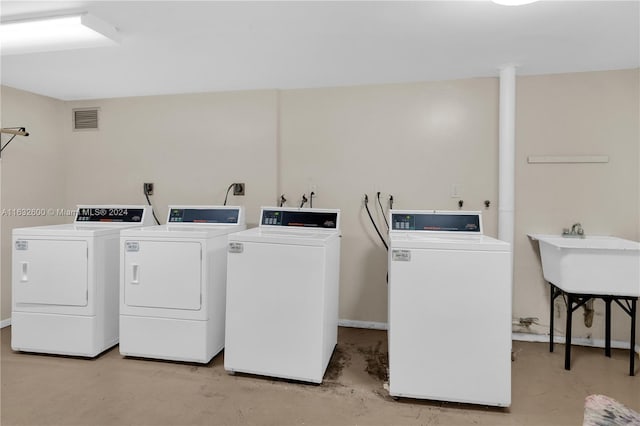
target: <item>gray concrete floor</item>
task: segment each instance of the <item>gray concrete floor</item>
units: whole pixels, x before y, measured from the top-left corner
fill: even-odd
[[[115,347],[93,360],[12,352],[10,346],[10,326],[1,331],[1,425],[353,425],[582,425],[585,396],[592,394],[605,394],[640,412],[640,373],[636,367],[636,377],[628,377],[628,351],[615,350],[609,360],[600,349],[574,347],[571,372],[563,369],[563,345],[557,345],[555,353],[549,353],[547,344],[514,342],[515,360],[512,364],[512,406],[507,409],[418,400],[392,400],[383,387],[386,368],[386,335],[385,331],[340,328],[338,345],[322,385],[310,385],[245,375],[228,375],[223,368],[223,353],[207,365],[201,365],[123,358]]]

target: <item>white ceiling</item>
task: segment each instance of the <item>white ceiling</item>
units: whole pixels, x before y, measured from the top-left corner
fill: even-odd
[[[517,7],[500,6],[488,1],[369,2],[365,1],[308,2],[122,1],[2,1],[0,7],[2,20],[72,11],[87,11],[118,28],[123,40],[119,46],[19,55],[2,56],[1,82],[5,85],[65,100],[250,89],[281,89],[376,84],[496,76],[500,66],[515,62],[521,75],[633,68],[640,66],[640,1],[545,1]]]

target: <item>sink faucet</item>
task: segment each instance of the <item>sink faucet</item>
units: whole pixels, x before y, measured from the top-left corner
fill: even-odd
[[[569,228],[564,228],[563,231],[562,236],[565,237],[571,237],[584,238],[584,231],[581,224],[579,223],[574,223],[569,230]]]

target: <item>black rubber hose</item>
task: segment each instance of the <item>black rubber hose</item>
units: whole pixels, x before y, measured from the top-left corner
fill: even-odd
[[[156,215],[152,204],[149,198],[149,196],[147,192],[145,191],[144,193],[149,206],[153,207],[152,208],[152,214],[157,225],[160,225],[160,223]]]
[[[365,193],[365,200],[364,198],[365,204],[365,208],[374,227],[374,228],[379,236],[386,250],[388,251],[388,246],[382,235],[379,230],[374,220],[368,207],[368,197]]]
[[[229,193],[231,189],[234,185],[234,183],[232,183],[228,188],[226,192],[226,193],[223,205],[226,206]]]
[[[385,224],[386,224],[387,230],[389,230],[389,224],[386,218],[386,215],[383,207],[380,200],[380,192],[377,192],[377,200],[381,210]]]

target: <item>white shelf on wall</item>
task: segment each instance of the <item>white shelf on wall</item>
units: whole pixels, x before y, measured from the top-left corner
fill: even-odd
[[[530,164],[538,164],[581,163],[609,163],[609,157],[604,155],[583,155],[581,156],[528,156],[526,161]]]

